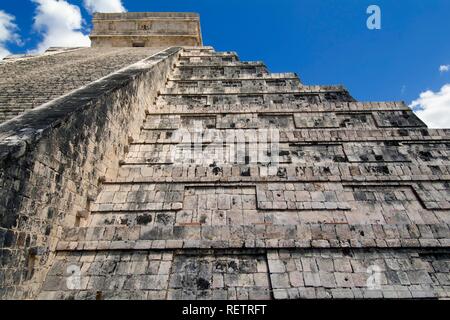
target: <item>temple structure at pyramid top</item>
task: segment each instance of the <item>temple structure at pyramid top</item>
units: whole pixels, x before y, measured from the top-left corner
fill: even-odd
[[[175,46],[202,46],[202,40],[199,15],[195,13],[178,13],[156,12],[128,12],[126,13],[95,13],[93,19],[93,29],[90,37],[92,41],[92,47],[152,47]]]

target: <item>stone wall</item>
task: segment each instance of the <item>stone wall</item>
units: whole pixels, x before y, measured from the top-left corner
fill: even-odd
[[[73,89],[78,89],[0,125],[0,228],[0,299],[11,298],[33,298],[39,290],[49,266],[54,260],[56,246],[64,226],[82,226],[91,202],[96,198],[100,183],[116,172],[119,166],[119,160],[125,155],[125,147],[139,131],[139,126],[163,85],[180,49],[172,48],[157,53],[157,49],[110,50],[85,49],[59,55],[48,56],[42,60],[28,59],[18,62],[3,64],[1,68],[11,73],[11,79],[3,80],[2,86],[11,90],[0,90],[4,106],[20,104],[28,109],[68,92]]]
[[[184,48],[167,82],[141,123],[139,135],[130,142],[119,168],[109,173],[98,196],[89,207],[89,217],[79,226],[66,228],[56,248],[56,259],[38,297],[42,299],[219,299],[377,298],[450,298],[450,183],[450,130],[429,130],[403,102],[357,103],[342,86],[306,86],[293,74],[271,74],[262,62],[240,62],[235,52],[219,53],[208,47]],[[257,129],[278,131],[277,148],[256,140]],[[257,142],[263,155],[278,156],[279,161],[269,163],[262,158],[254,158]],[[220,158],[230,150],[236,150],[238,158]],[[73,286],[71,270],[78,270],[79,281]],[[240,139],[218,139],[231,132]],[[189,157],[189,151],[198,152],[194,158]]]

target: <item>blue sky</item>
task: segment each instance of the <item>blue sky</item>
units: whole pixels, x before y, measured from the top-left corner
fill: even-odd
[[[433,121],[448,121],[434,126],[450,126],[450,74],[445,66],[450,65],[450,43],[448,34],[450,30],[450,1],[445,0],[273,0],[124,0],[120,3],[128,11],[187,11],[200,13],[204,44],[214,46],[216,50],[237,51],[242,60],[263,60],[273,72],[297,72],[305,84],[344,84],[354,97],[363,101],[384,101],[403,100],[420,111],[429,123]],[[12,53],[26,52],[37,48],[45,36],[45,26],[39,31],[32,27],[38,6],[55,0],[19,0],[11,1],[1,0],[0,10],[15,18],[14,22],[18,28],[15,41],[4,41],[3,46]],[[382,30],[369,30],[366,26],[366,9],[371,3],[381,7]],[[89,34],[91,16],[82,0],[64,0],[79,8],[83,18],[82,33]],[[87,0],[94,3],[106,0]]]

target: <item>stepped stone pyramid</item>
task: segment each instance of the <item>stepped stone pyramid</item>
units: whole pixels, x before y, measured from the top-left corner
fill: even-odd
[[[263,62],[241,62],[235,52],[216,52],[212,47],[202,46],[198,18],[194,15],[128,13],[119,15],[96,14],[95,19],[113,27],[115,19],[138,21],[138,34],[113,30],[125,39],[104,36],[93,49],[56,49],[38,57],[12,57],[0,66],[0,70],[25,70],[27,77],[16,76],[0,85],[12,89],[1,95],[4,119],[13,118],[0,126],[1,186],[1,251],[0,292],[1,298],[77,299],[257,299],[450,298],[450,130],[431,130],[402,102],[358,102],[341,86],[305,86],[294,73],[271,74]],[[48,74],[50,88],[37,85],[34,70],[47,63],[56,64],[63,74]],[[12,99],[20,84],[38,87],[35,98],[24,93]],[[174,42],[167,44],[157,25],[162,19]],[[142,48],[121,47],[124,41],[137,41]],[[266,133],[270,136],[266,144],[254,137]],[[234,155],[224,162],[219,151]],[[4,108],[23,100],[19,109]],[[232,133],[233,140],[217,139]],[[269,158],[265,163],[258,152]],[[138,37],[145,30],[145,40]],[[50,102],[36,109],[46,99]]]

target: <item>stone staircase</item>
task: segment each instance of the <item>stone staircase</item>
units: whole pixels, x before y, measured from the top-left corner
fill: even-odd
[[[58,253],[43,285],[39,298],[44,299],[269,299],[324,298],[450,298],[450,231],[450,190],[449,183],[450,131],[430,130],[402,103],[357,103],[342,86],[304,86],[294,73],[271,74],[262,62],[241,62],[235,52],[215,52],[211,47],[185,48],[157,100],[145,119],[138,137],[132,137],[117,177],[103,182],[102,190],[79,226],[66,229],[57,249]],[[185,134],[195,136],[197,126],[223,133],[234,130],[247,139],[258,129],[275,129],[279,138],[279,165],[274,169],[251,159],[256,144],[251,141],[238,142],[244,149],[243,163],[221,163],[204,152],[200,162],[180,165],[174,161],[174,155],[193,150],[190,139],[187,143]],[[229,151],[230,145],[205,134],[202,138],[201,151],[215,152],[222,147]]]

